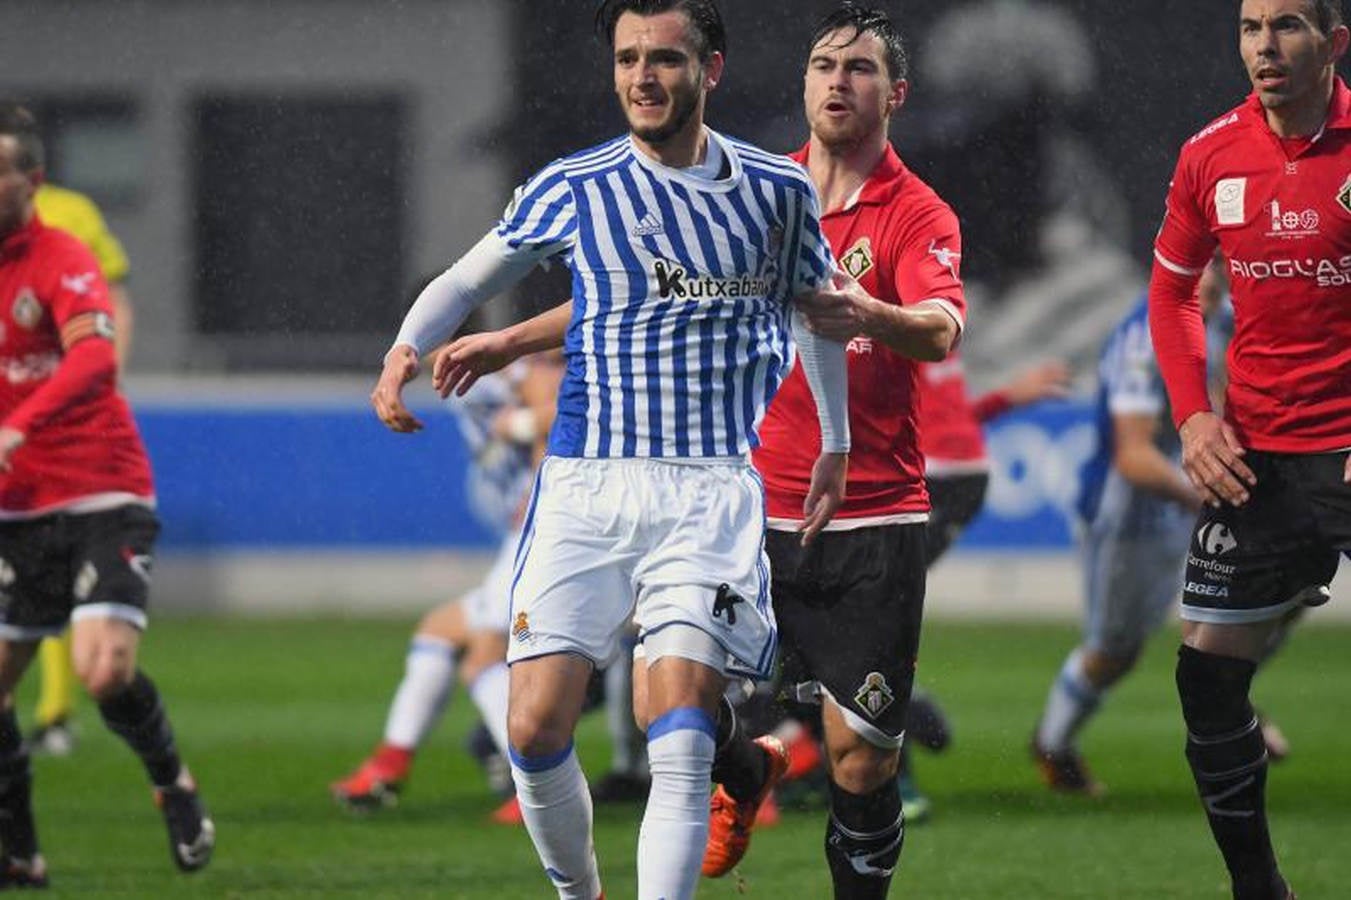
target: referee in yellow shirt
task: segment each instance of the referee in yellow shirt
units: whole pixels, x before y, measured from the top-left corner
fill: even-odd
[[[89,197],[69,189],[45,183],[38,189],[35,200],[38,215],[46,225],[69,232],[90,248],[97,259],[108,286],[115,313],[114,345],[119,368],[125,365],[130,344],[132,328],[132,313],[125,285],[130,265],[121,244],[108,228],[100,210]],[[70,634],[67,630],[61,637],[44,639],[40,646],[40,694],[35,715],[35,727],[29,741],[32,752],[63,756],[73,750],[73,736],[70,725],[74,702],[75,677],[71,661]]]

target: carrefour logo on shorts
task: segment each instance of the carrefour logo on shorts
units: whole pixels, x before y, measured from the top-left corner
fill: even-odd
[[[1231,529],[1222,523],[1216,522],[1210,522],[1200,527],[1196,533],[1196,539],[1199,547],[1207,554],[1213,556],[1220,556],[1238,547],[1238,542]]]

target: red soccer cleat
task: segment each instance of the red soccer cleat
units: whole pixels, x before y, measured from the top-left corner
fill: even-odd
[[[704,877],[715,878],[724,876],[741,861],[747,851],[759,809],[774,788],[783,778],[789,766],[788,751],[779,739],[766,734],[755,741],[767,754],[768,760],[765,783],[754,797],[746,801],[736,802],[720,784],[712,795],[708,839],[701,870]]]
[[[512,795],[497,808],[492,814],[491,819],[498,824],[512,826],[521,826],[525,823],[517,795]]]
[[[330,792],[336,801],[350,810],[358,812],[368,812],[397,805],[399,794],[411,771],[413,751],[382,743],[371,756],[346,778],[330,785]]]

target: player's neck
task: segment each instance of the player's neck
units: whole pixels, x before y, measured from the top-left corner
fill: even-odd
[[[1282,138],[1312,137],[1321,130],[1327,120],[1334,89],[1334,80],[1330,71],[1317,89],[1310,91],[1307,97],[1299,98],[1296,102],[1279,107],[1265,109],[1266,120],[1273,133]]]
[[[633,144],[645,155],[663,165],[673,168],[682,169],[697,165],[704,161],[707,151],[707,133],[702,122],[692,118],[681,131],[658,145],[645,141],[636,135],[632,135]]]
[[[845,146],[830,146],[821,141],[814,133],[811,137],[808,158],[808,168],[821,200],[823,213],[841,209],[867,180],[884,156],[887,146],[886,131],[880,131],[857,143]]]

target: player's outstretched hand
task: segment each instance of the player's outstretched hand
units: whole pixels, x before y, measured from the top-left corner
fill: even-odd
[[[1219,507],[1223,501],[1239,507],[1249,499],[1249,488],[1256,483],[1255,475],[1242,459],[1245,452],[1232,428],[1211,411],[1193,413],[1182,425],[1179,431],[1182,442],[1182,463],[1184,470],[1207,504]]]
[[[8,472],[12,469],[11,459],[15,451],[23,444],[26,439],[24,433],[9,427],[0,427],[0,472]]]
[[[401,433],[413,433],[421,430],[424,426],[405,406],[402,399],[403,386],[417,376],[419,369],[419,363],[416,351],[407,345],[398,345],[387,354],[384,367],[371,396],[372,405],[380,420],[391,430]]]
[[[872,307],[876,302],[853,277],[842,271],[836,271],[831,277],[829,285],[811,294],[804,294],[796,299],[812,332],[825,338],[843,343],[866,331]]]
[[[807,546],[831,520],[845,499],[848,458],[848,453],[821,453],[814,464],[808,493],[804,503],[804,520],[801,527],[803,546]]]
[[[520,354],[515,348],[505,332],[500,330],[471,334],[455,340],[438,355],[433,368],[433,386],[442,397],[448,397],[453,390],[457,396],[463,396],[481,376],[501,370],[516,360]]]
[[[1041,400],[1055,398],[1066,398],[1069,394],[1070,371],[1065,362],[1058,360],[1052,360],[1040,363],[1016,375],[1003,389],[1011,405],[1015,407],[1027,405]]]

